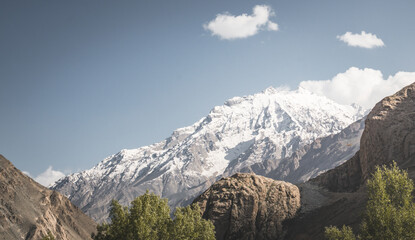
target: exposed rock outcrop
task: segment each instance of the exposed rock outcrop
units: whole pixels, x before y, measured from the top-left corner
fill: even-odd
[[[84,239],[91,239],[91,233],[95,232],[96,228],[96,223],[75,206],[65,197],[61,194],[55,191],[50,190],[42,186],[18,170],[6,159],[0,154],[0,239],[20,239],[35,240],[40,239],[45,236],[50,232],[56,239],[69,240]]]
[[[230,240],[235,239],[282,239],[283,233],[283,221],[294,217],[300,207],[300,195],[299,190],[295,185],[281,181],[277,181],[264,177],[251,174],[239,173],[227,178],[223,178],[214,184],[200,196],[193,201],[199,204],[203,213],[203,217],[208,219],[214,222],[217,240],[226,239]]]
[[[367,117],[365,124],[366,126],[361,139],[360,150],[353,158],[344,164],[326,173],[319,176],[311,181],[334,191],[353,191],[358,189],[370,176],[377,165],[391,164],[395,160],[399,167],[408,170],[411,177],[415,177],[415,82],[399,91],[393,95],[385,98],[374,107]]]
[[[379,165],[390,165],[394,160],[399,167],[408,171],[409,177],[415,180],[415,82],[391,96],[385,98],[374,107],[367,117],[365,124],[365,129],[361,138],[360,149],[355,156],[340,166],[325,173],[311,180],[307,184],[300,186],[302,199],[302,204],[312,201],[313,196],[321,194],[322,204],[317,204],[306,212],[300,214],[287,225],[287,232],[286,239],[322,239],[325,226],[334,225],[338,226],[347,225],[352,227],[356,230],[360,223],[367,199],[365,182]],[[315,184],[312,191],[308,189]],[[326,188],[327,191],[318,187]]]

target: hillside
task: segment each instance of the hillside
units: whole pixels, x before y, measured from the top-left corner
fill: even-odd
[[[96,232],[96,223],[79,209],[71,203],[68,199],[58,192],[47,189],[30,178],[14,167],[14,165],[0,154],[0,187],[1,191],[0,198],[0,239],[16,239],[37,240],[45,236],[50,232],[54,235],[56,239],[69,240],[81,240],[90,239],[91,233]]]

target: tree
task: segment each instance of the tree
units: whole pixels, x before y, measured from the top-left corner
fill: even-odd
[[[147,190],[147,193],[137,198],[131,202],[131,206],[130,211],[128,218],[128,228],[130,228],[125,231],[131,231],[131,239],[144,239],[148,240],[167,239],[168,237],[168,229],[171,222],[170,213],[170,209],[167,203],[167,199],[160,199],[160,197],[154,194],[149,194]]]
[[[200,212],[200,207],[196,204],[182,208],[177,208],[175,214],[175,218],[172,225],[171,232],[171,239],[190,240],[214,240],[215,238],[214,225],[209,221],[202,219]]]
[[[412,194],[414,187],[413,181],[409,179],[406,171],[400,170],[394,161],[392,168],[388,169],[384,165],[382,169],[378,168],[373,175],[372,179],[368,181],[368,201],[365,214],[361,228],[361,239],[410,239],[415,239],[415,206],[413,202]]]
[[[99,240],[107,240],[126,239],[130,239],[129,237],[130,231],[127,230],[128,225],[128,208],[122,206],[115,200],[111,201],[110,214],[109,214],[112,224],[103,223],[103,224],[97,226],[97,235],[93,236],[94,239]]]
[[[177,208],[174,221],[170,217],[170,209],[167,203],[167,199],[162,199],[156,195],[147,191],[144,195],[138,197],[132,201],[130,207],[123,207],[114,199],[111,204],[110,213],[111,224],[105,223],[97,226],[97,234],[91,237],[96,240],[114,240],[118,239],[129,240],[136,240],[145,239],[154,240],[161,239],[188,240],[193,239],[208,240],[215,239],[214,225],[210,222],[201,218],[200,209],[197,205],[190,206],[183,208]]]
[[[407,172],[398,168],[395,161],[390,169],[384,166],[382,168],[378,167],[372,177],[367,183],[368,201],[365,213],[358,238],[362,240],[377,240],[386,239],[395,240],[415,239],[415,205],[413,201],[412,194],[414,187],[412,180],[408,178]],[[351,239],[344,237],[352,231],[344,231],[344,226],[342,231],[334,227],[326,228],[325,234],[327,238],[331,240],[340,239]],[[333,233],[339,234],[337,237],[332,237],[337,235]]]
[[[325,235],[327,239],[332,240],[355,240],[356,238],[351,228],[343,225],[342,229],[338,229],[337,227],[326,227],[325,230]]]

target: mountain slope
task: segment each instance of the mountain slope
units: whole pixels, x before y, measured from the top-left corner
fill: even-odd
[[[304,182],[326,171],[334,168],[340,165],[352,157],[359,149],[360,143],[360,139],[364,129],[364,118],[353,123],[338,133],[316,139],[311,143],[301,147],[288,157],[280,159],[269,158],[239,170],[241,172],[251,172],[277,180],[282,180],[293,183],[297,183]],[[224,173],[226,177],[229,170],[233,170],[231,164]]]
[[[50,231],[54,235],[56,239],[66,239],[70,240],[79,239],[90,239],[91,233],[95,232],[96,228],[96,223],[77,208],[65,197],[56,191],[52,191],[40,185],[22,173],[17,169],[6,159],[0,154],[0,187],[1,191],[0,198],[0,239],[40,239]]]
[[[191,126],[176,130],[170,137],[161,142],[148,146],[130,150],[124,150],[107,158],[91,169],[65,177],[52,187],[64,194],[96,220],[101,221],[107,218],[108,203],[115,198],[125,205],[135,197],[144,193],[147,189],[169,199],[169,204],[174,207],[178,205],[188,203],[220,177],[230,165],[232,170],[226,172],[231,174],[251,165],[271,158],[278,159],[289,157],[297,150],[317,138],[337,133],[363,116],[364,110],[358,107],[340,105],[324,97],[313,94],[305,90],[289,91],[269,88],[259,94],[242,97],[236,97],[226,101],[224,105],[213,108],[209,115]]]
[[[318,201],[317,207],[311,211],[303,214],[288,225],[288,232],[287,239],[322,239],[324,226],[334,225],[339,226],[348,225],[357,229],[361,220],[367,199],[365,183],[379,165],[390,165],[394,160],[400,168],[408,171],[408,176],[415,181],[415,82],[391,96],[386,97],[375,106],[369,114],[365,122],[365,128],[361,138],[360,149],[352,158],[343,164],[312,179],[306,184],[300,186],[302,202],[310,203],[318,195],[326,195]]]
[[[365,120],[365,127],[360,142],[360,150],[350,159],[341,165],[297,186],[300,191],[294,194],[285,187],[272,186],[271,190],[284,192],[289,194],[281,194],[276,198],[271,199],[267,198],[263,204],[257,204],[258,198],[269,191],[262,189],[258,191],[263,185],[263,180],[254,175],[247,175],[243,177],[252,180],[248,181],[237,181],[241,176],[236,175],[230,178],[224,178],[216,182],[204,193],[195,199],[195,203],[199,203],[204,218],[212,220],[217,228],[217,239],[229,239],[236,235],[235,239],[301,239],[305,240],[324,239],[324,229],[328,226],[341,226],[346,225],[352,227],[356,234],[361,221],[367,200],[366,181],[379,165],[390,165],[394,160],[399,167],[408,171],[408,175],[413,181],[415,177],[415,82],[391,96],[385,98],[374,107]],[[277,229],[275,219],[267,218],[270,211],[274,213],[276,208],[280,210],[277,214],[282,217],[290,215]],[[291,204],[286,196],[300,197],[301,206]],[[292,215],[293,209],[298,210],[295,216]],[[260,209],[266,207],[262,215]],[[268,228],[262,228],[270,225],[274,227]],[[287,183],[280,182],[280,186]],[[257,229],[262,231],[259,235]],[[354,126],[356,131],[359,126]],[[333,147],[339,146],[334,143]],[[361,121],[360,126],[364,125]]]

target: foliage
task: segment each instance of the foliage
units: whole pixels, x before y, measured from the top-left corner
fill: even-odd
[[[200,209],[198,205],[190,206],[183,208],[177,208],[174,221],[170,217],[170,209],[167,203],[167,199],[162,199],[156,195],[147,191],[144,195],[138,197],[131,202],[130,208],[121,206],[115,199],[111,202],[110,215],[111,223],[105,223],[97,226],[97,234],[92,236],[94,240],[114,240],[118,239],[131,240],[150,239],[148,240],[167,239],[189,240],[193,239],[208,240],[215,239],[214,227],[211,222],[201,218]]]
[[[353,233],[351,228],[347,226],[343,226],[340,230],[336,227],[331,226],[325,228],[325,237],[330,240],[356,240],[356,238],[354,234]]]
[[[177,208],[175,214],[175,218],[173,222],[171,230],[172,235],[171,239],[192,240],[214,240],[215,238],[214,225],[209,221],[202,219],[199,205],[196,204],[182,208]]]
[[[414,189],[414,185],[411,179],[409,179],[406,171],[400,170],[394,162],[390,169],[385,166],[377,168],[371,179],[367,181],[368,201],[365,213],[358,238],[362,240],[375,240],[386,239],[395,240],[415,239],[415,205],[413,201],[412,193]],[[346,238],[352,236],[351,229],[343,226],[342,230],[332,227],[326,229],[325,233],[327,238],[331,240],[340,239],[356,239],[354,238]]]
[[[414,188],[414,184],[408,177],[407,172],[399,169],[395,162],[390,170],[384,166],[382,169],[378,167],[372,179],[368,181],[368,200],[366,212],[361,228],[361,239],[415,239],[415,206],[413,202],[412,195]]]

